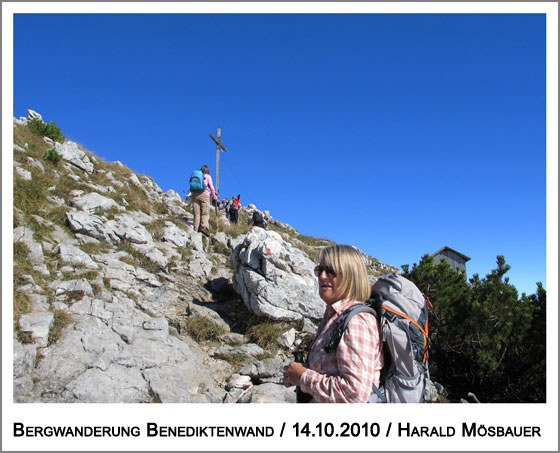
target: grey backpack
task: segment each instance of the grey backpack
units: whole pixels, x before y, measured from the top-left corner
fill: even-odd
[[[381,388],[373,387],[370,402],[404,403],[423,403],[428,367],[428,306],[432,307],[429,301],[412,282],[397,274],[389,274],[379,278],[372,288],[372,298],[364,304],[354,305],[344,312],[337,321],[332,335],[325,348],[328,352],[335,350],[353,315],[362,312],[373,313],[379,322],[384,355],[384,366],[381,373]]]

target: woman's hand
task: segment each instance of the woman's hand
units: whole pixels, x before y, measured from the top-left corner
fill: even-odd
[[[292,362],[284,368],[284,376],[283,374],[284,381],[284,385],[287,387],[294,385],[298,386],[300,383],[301,376],[307,369],[300,363],[296,362]]]

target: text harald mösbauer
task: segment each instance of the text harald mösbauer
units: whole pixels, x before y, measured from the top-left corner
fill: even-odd
[[[139,426],[26,426],[19,422],[14,424],[13,437],[53,437],[57,438],[96,437],[139,437],[143,435],[147,437],[272,437],[276,434],[273,426],[161,426],[155,423],[147,423],[144,433]],[[462,423],[461,428],[457,429],[453,426],[420,426],[407,423],[398,423],[395,430],[390,434],[400,437],[454,437],[458,435],[465,437],[541,437],[541,429],[537,426],[487,426],[483,424],[471,423]],[[278,429],[279,437],[283,437],[284,429]],[[331,433],[327,436],[325,431],[325,437],[337,436],[339,435]],[[300,437],[302,433],[296,433],[296,437]],[[388,430],[386,437],[390,436]],[[318,437],[323,437],[320,433]]]

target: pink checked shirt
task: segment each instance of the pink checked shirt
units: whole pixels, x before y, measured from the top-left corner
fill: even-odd
[[[380,372],[383,365],[383,361],[378,324],[371,313],[358,313],[351,318],[346,331],[342,337],[337,349],[329,353],[325,351],[324,346],[330,339],[334,325],[334,321],[348,308],[361,302],[344,299],[335,303],[326,309],[323,320],[319,327],[317,336],[310,350],[308,360],[308,368],[301,376],[300,387],[302,391],[313,396],[312,402],[323,403],[363,403],[368,401],[374,384],[379,387]]]

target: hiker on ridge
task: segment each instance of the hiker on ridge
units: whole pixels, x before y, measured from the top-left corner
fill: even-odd
[[[214,201],[218,199],[214,189],[212,180],[208,166],[205,165],[200,168],[203,174],[204,190],[192,190],[191,188],[194,213],[194,230],[208,236],[210,235],[209,230],[210,204],[210,195]]]
[[[240,207],[239,194],[237,198],[234,194],[229,209],[229,218],[231,223],[237,224],[238,222],[238,213],[240,209]]]
[[[375,395],[371,397],[373,384],[379,387],[381,370],[383,366],[382,344],[376,318],[370,313],[359,313],[352,317],[345,332],[337,346],[327,352],[325,348],[329,342],[337,320],[347,308],[369,300],[371,289],[363,259],[355,248],[345,245],[334,245],[323,248],[319,253],[314,271],[318,279],[320,297],[327,305],[323,319],[317,331],[317,335],[308,354],[306,365],[293,361],[284,369],[284,382],[286,386],[296,385],[316,403],[339,402],[357,403],[380,402]]]
[[[248,225],[253,225],[260,228],[267,229],[267,223],[265,217],[258,211],[254,211],[252,217],[248,221]]]

